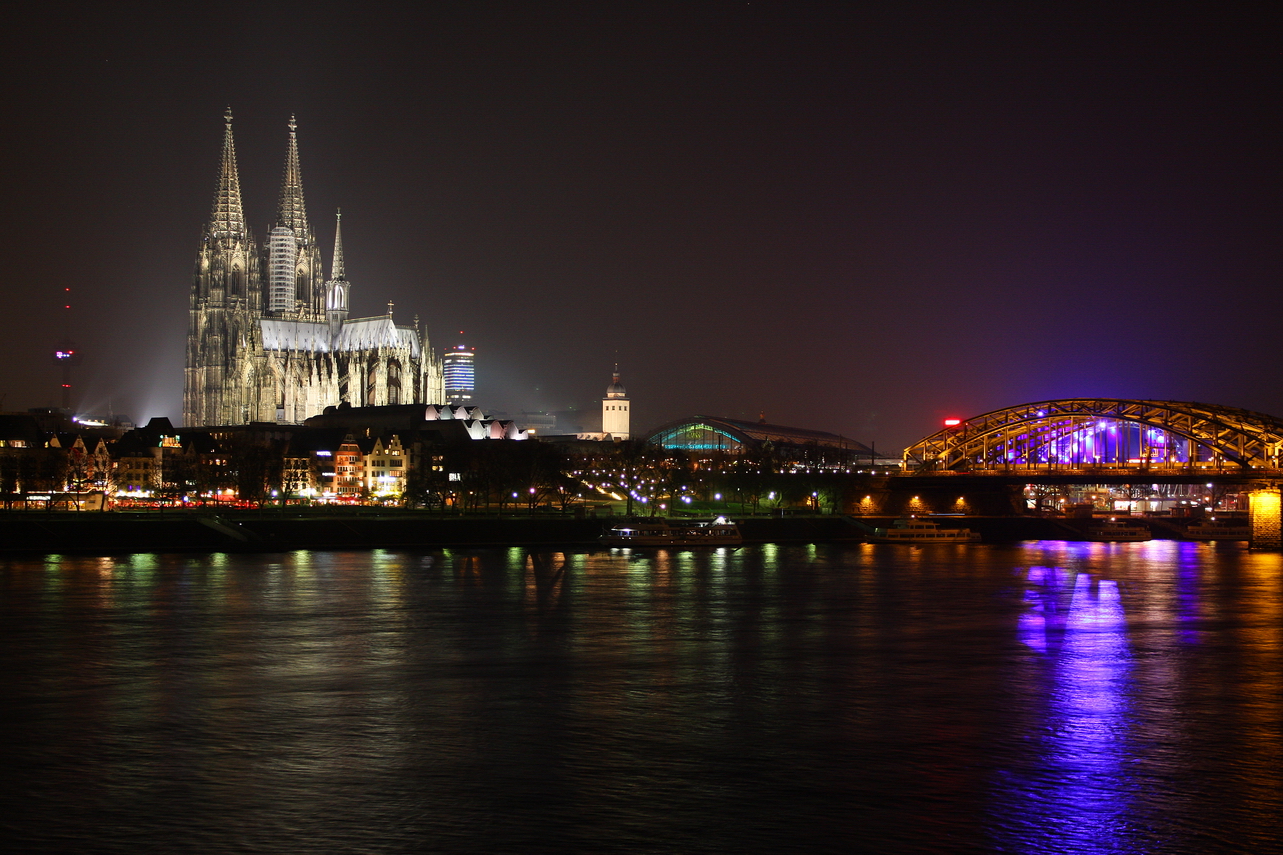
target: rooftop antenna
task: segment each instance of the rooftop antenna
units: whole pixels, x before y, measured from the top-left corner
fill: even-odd
[[[83,354],[69,336],[71,301],[69,287],[64,287],[63,302],[64,336],[55,348],[52,355],[55,363],[61,366],[61,409],[69,412],[71,408],[71,367],[80,364],[83,359]]]

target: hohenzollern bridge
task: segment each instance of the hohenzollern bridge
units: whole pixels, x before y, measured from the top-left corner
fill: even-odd
[[[1024,484],[1205,483],[1232,486],[1248,494],[1254,545],[1280,547],[1280,486],[1283,482],[1283,419],[1231,407],[1184,402],[1113,399],[1072,398],[1016,405],[955,422],[904,450],[904,477],[923,481],[973,482],[1002,480]]]

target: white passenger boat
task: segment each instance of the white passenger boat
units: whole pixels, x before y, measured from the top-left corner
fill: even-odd
[[[876,528],[873,535],[868,536],[867,541],[875,543],[897,543],[916,544],[939,543],[967,543],[980,541],[980,534],[965,528],[954,529],[942,528],[934,522],[917,518],[907,518],[895,521],[892,526],[885,528]]]
[[[1084,533],[1084,540],[1096,542],[1135,542],[1152,540],[1152,534],[1148,527],[1141,524],[1115,518],[1111,518],[1091,524]]]
[[[721,517],[712,521],[690,522],[656,519],[622,522],[609,529],[601,538],[601,542],[606,546],[627,547],[655,546],[660,547],[734,546],[742,545],[742,536],[736,524]]]
[[[1218,519],[1213,517],[1191,524],[1186,530],[1186,537],[1191,540],[1206,541],[1243,541],[1250,540],[1251,534],[1250,526],[1246,521]]]

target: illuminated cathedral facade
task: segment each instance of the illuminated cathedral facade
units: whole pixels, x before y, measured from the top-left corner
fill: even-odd
[[[337,216],[330,278],[324,276],[321,251],[305,211],[295,123],[290,119],[287,156],[276,222],[261,246],[245,226],[229,110],[226,116],[221,167],[212,213],[199,247],[190,298],[183,418],[186,426],[229,425],[257,422],[299,423],[333,405],[372,406],[445,402],[442,367],[415,315],[412,325],[394,323],[392,302],[385,316],[348,318],[350,284],[345,278],[340,220]]]

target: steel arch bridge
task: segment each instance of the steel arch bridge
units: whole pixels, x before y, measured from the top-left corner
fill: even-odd
[[[1283,419],[1231,407],[1184,402],[1075,398],[1017,405],[967,419],[923,439],[904,451],[904,469],[917,472],[998,472],[1029,471],[1058,472],[1124,470],[1155,472],[1220,472],[1245,474],[1254,470],[1279,470],[1283,460]]]

